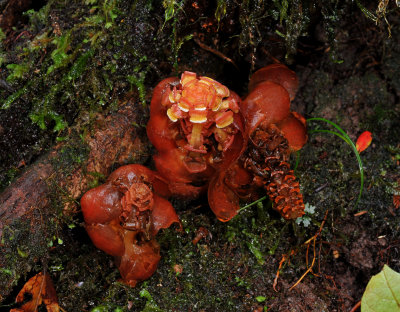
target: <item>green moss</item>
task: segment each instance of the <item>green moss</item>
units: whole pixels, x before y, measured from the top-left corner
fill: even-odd
[[[148,67],[147,70],[143,70],[139,67],[138,67],[133,70],[136,72],[135,75],[129,75],[128,74],[127,79],[129,83],[137,88],[139,94],[139,98],[141,102],[143,107],[146,107],[146,89],[144,83]]]
[[[6,98],[2,104],[1,109],[8,109],[12,104],[15,101],[23,95],[27,93],[28,91],[28,87],[29,87],[31,83],[28,82],[27,85],[26,85]]]
[[[29,18],[29,22],[28,24],[30,28],[30,31],[35,32],[48,22],[48,19],[49,11],[54,2],[54,0],[49,0],[46,5],[41,8],[40,10],[36,11],[32,9],[23,12],[23,15],[28,17]]]
[[[172,24],[168,25],[172,28],[170,39],[171,53],[169,58],[172,63],[175,70],[176,74],[178,74],[178,62],[179,52],[185,42],[192,39],[193,35],[191,34],[181,37],[178,34],[180,22],[179,21],[180,18],[179,13],[182,14],[183,1],[179,2],[172,0],[165,0],[163,2],[165,10],[165,19],[163,27],[168,23]]]
[[[2,104],[2,109],[7,109],[24,95],[33,103],[30,114],[32,122],[44,130],[63,131],[71,121],[71,116],[78,116],[79,111],[87,109],[94,111],[101,110],[108,103],[114,103],[116,99],[107,100],[114,86],[109,77],[109,72],[115,72],[119,62],[108,62],[109,54],[102,50],[104,41],[111,42],[117,46],[123,46],[120,42],[122,37],[126,41],[128,28],[123,30],[117,22],[121,12],[121,7],[126,10],[120,1],[104,1],[93,6],[93,2],[87,3],[91,8],[83,6],[74,13],[73,19],[83,19],[85,23],[78,23],[68,27],[63,18],[58,21],[56,31],[51,32],[53,26],[48,16],[49,12],[57,9],[60,5],[51,1],[38,12],[32,11],[27,13],[32,22],[41,24],[40,32],[23,51],[21,57],[26,60],[18,64],[8,64],[9,80],[21,80],[22,86],[11,95],[7,96]],[[143,82],[145,78],[145,73],[140,72],[136,80],[142,101],[144,101],[145,93]],[[116,28],[115,33],[110,33],[111,27]],[[43,56],[43,49],[47,50],[47,55]],[[73,12],[64,12],[66,17]],[[138,63],[132,62],[132,68]],[[114,68],[107,65],[112,63]],[[99,67],[99,63],[106,65]],[[125,34],[120,36],[122,30]]]
[[[29,65],[27,64],[9,64],[6,66],[10,73],[7,78],[7,81],[11,82],[12,81],[23,78],[24,74],[28,72],[29,70]]]
[[[67,76],[68,78],[66,79],[70,80],[74,80],[80,78],[82,75],[87,69],[87,64],[90,58],[94,56],[94,51],[93,49],[89,49],[89,50],[79,56],[75,63],[72,66]]]
[[[303,6],[302,1],[298,0],[292,0],[290,4],[290,12],[287,17],[286,24],[286,33],[285,35],[287,52],[286,53],[286,59],[290,59],[296,54],[297,46],[297,41],[300,36],[307,34],[307,28],[309,24],[309,16],[307,10],[307,6]]]
[[[23,218],[3,228],[3,232],[1,244],[1,250],[2,254],[7,256],[1,258],[1,267],[5,269],[0,272],[6,278],[0,278],[0,293],[5,293],[13,286],[15,286],[19,279],[21,274],[26,274],[26,272],[34,271],[38,269],[37,262],[38,260],[48,256],[48,239],[56,234],[56,227],[54,227],[54,215],[43,215],[43,213],[38,211],[32,211],[31,220],[24,220]],[[37,223],[31,226],[31,221]]]
[[[239,48],[242,49],[250,48],[253,50],[255,49],[261,40],[261,38],[258,27],[258,19],[260,19],[265,9],[264,9],[262,1],[256,1],[244,0],[240,6],[240,14],[239,19],[242,29],[239,39]]]
[[[164,13],[165,23],[169,22],[172,19],[176,20],[176,12],[180,10],[183,4],[183,1],[169,0],[163,0],[163,5],[165,10]]]
[[[53,62],[53,64],[47,68],[46,75],[50,74],[55,70],[61,67],[65,66],[69,63],[70,57],[67,53],[70,47],[71,33],[72,32],[68,31],[67,32],[59,37],[55,37],[52,42],[52,43],[56,45],[56,49],[53,50],[51,54],[51,58]]]
[[[217,0],[217,6],[215,12],[215,16],[217,20],[218,24],[219,24],[222,18],[225,17],[227,9],[227,2],[224,0]]]
[[[280,1],[276,0],[272,1],[278,10],[279,16],[279,21],[281,25],[283,21],[287,19],[289,5],[289,1],[287,0]]]
[[[67,176],[74,171],[76,167],[83,167],[84,163],[87,158],[89,154],[89,149],[88,145],[80,140],[73,136],[72,136],[64,146],[60,150],[56,159],[52,159],[52,165],[55,171],[65,176]],[[96,175],[97,178],[100,179],[102,175]]]
[[[142,289],[139,294],[140,294],[140,296],[147,299],[146,304],[142,312],[163,312],[163,310],[158,307],[155,301],[147,289]]]

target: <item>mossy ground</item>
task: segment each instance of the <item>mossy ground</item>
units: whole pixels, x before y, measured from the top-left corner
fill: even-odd
[[[393,195],[399,193],[400,125],[399,45],[400,35],[399,13],[393,2],[387,17],[391,27],[391,39],[383,19],[378,26],[366,18],[359,6],[337,2],[315,7],[306,1],[275,1],[269,5],[261,1],[228,2],[190,2],[166,1],[164,7],[155,1],[89,1],[50,2],[41,9],[28,14],[29,20],[16,26],[3,42],[1,79],[12,89],[0,88],[1,104],[9,107],[0,111],[2,163],[1,184],[4,188],[21,169],[21,161],[29,165],[58,140],[68,139],[68,128],[74,125],[82,133],[90,130],[91,116],[115,109],[126,92],[136,91],[138,108],[149,102],[152,87],[160,80],[186,69],[213,77],[244,96],[250,71],[271,63],[273,57],[290,64],[299,76],[301,86],[292,107],[307,117],[324,117],[340,125],[354,141],[363,130],[372,131],[373,144],[361,154],[366,177],[363,195],[359,204],[355,206],[360,184],[358,166],[352,150],[339,138],[326,134],[311,134],[307,145],[300,151],[300,161],[296,173],[299,178],[306,203],[316,209],[307,215],[308,221],[300,223],[285,222],[271,210],[267,201],[249,208],[227,223],[218,222],[210,211],[205,198],[192,202],[173,201],[183,224],[183,231],[168,229],[159,234],[162,257],[158,271],[148,280],[131,289],[118,281],[119,274],[111,258],[93,247],[84,230],[81,215],[64,218],[55,188],[52,214],[48,216],[37,215],[32,219],[42,223],[42,237],[30,232],[30,224],[23,221],[13,224],[3,237],[1,248],[4,255],[0,275],[14,281],[12,293],[2,300],[0,310],[8,310],[25,281],[46,266],[54,282],[61,307],[67,311],[289,311],[348,311],[361,297],[369,278],[387,264],[399,273],[399,213],[392,204]],[[307,261],[307,240],[317,233],[325,217],[324,227],[316,242],[314,274],[309,273],[293,291],[288,289],[303,275],[313,258],[313,244],[309,249]],[[63,162],[77,163],[85,160],[85,146],[77,145],[60,164],[60,170],[70,167]],[[192,241],[199,227],[205,227],[212,235],[193,246]],[[275,293],[273,283],[283,254],[291,260],[283,263]],[[228,60],[200,47],[194,39],[226,55]],[[328,125],[311,122],[309,128],[327,129]],[[362,4],[373,13],[376,2]],[[18,36],[24,30],[29,30],[30,37]],[[144,126],[147,117],[143,113],[143,120],[134,121]],[[367,211],[362,216],[353,216],[359,211]]]

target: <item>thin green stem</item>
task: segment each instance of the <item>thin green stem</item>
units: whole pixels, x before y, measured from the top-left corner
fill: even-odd
[[[268,196],[264,196],[259,199],[249,204],[244,206],[245,207],[241,207],[238,211],[238,213],[239,213],[247,208],[257,204],[258,203],[266,199],[267,197]]]
[[[358,197],[355,206],[357,207],[362,195],[364,183],[364,173],[362,161],[359,153],[355,145],[345,131],[336,124],[331,121],[328,120],[323,118],[309,118],[306,122],[313,121],[322,121],[327,123],[331,125],[337,129],[340,133],[334,131],[328,130],[313,130],[309,131],[309,133],[313,133],[317,132],[322,133],[328,133],[333,134],[337,136],[346,142],[353,150],[357,159],[359,168],[360,176],[360,189]]]

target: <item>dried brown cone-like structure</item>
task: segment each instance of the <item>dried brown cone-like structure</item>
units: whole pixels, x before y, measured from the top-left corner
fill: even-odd
[[[288,141],[281,132],[275,125],[259,126],[251,135],[247,151],[243,158],[244,162],[244,167],[249,170],[255,175],[254,180],[258,185],[264,187],[269,197],[273,203],[273,208],[279,212],[285,219],[293,219],[300,217],[304,214],[304,206],[303,199],[298,182],[288,162],[290,151]]]

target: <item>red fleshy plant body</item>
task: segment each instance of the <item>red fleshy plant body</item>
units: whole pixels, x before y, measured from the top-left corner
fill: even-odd
[[[180,81],[175,78],[168,78],[159,83],[154,91],[151,106],[150,118],[147,128],[148,137],[158,151],[154,158],[157,169],[163,177],[169,181],[173,195],[196,197],[204,188],[208,188],[208,199],[210,207],[220,221],[228,221],[236,215],[239,208],[240,198],[247,198],[250,190],[264,188],[274,204],[274,208],[286,219],[292,219],[304,215],[304,206],[298,183],[288,163],[290,153],[299,150],[307,140],[305,119],[297,113],[290,111],[290,102],[295,96],[298,86],[296,74],[283,65],[275,64],[263,68],[252,75],[249,84],[249,94],[242,102],[233,91],[225,91],[225,96],[233,98],[240,108],[239,112],[234,114],[233,123],[218,131],[229,135],[229,139],[220,142],[226,148],[217,148],[212,143],[217,141],[212,108],[215,103],[204,101],[207,88],[192,94],[192,103],[206,102],[208,111],[204,110],[206,116],[201,134],[202,150],[189,147],[191,141],[187,139],[187,120],[191,111],[195,109],[195,104],[187,107],[189,114],[176,118],[168,114],[168,110],[173,110],[174,106],[180,106],[187,87],[186,78],[188,74],[192,80],[201,81],[202,77],[198,77],[193,73],[184,72]],[[257,153],[263,156],[255,162],[249,151],[260,149]],[[271,140],[267,147],[258,142],[258,147],[253,146],[254,140]],[[178,110],[177,116],[183,113]],[[249,166],[252,159],[253,165]],[[213,89],[213,85],[207,87]]]
[[[157,170],[162,176],[168,180],[171,191],[175,196],[195,197],[208,188],[210,206],[220,220],[226,221],[232,218],[239,208],[239,197],[223,182],[228,169],[233,166],[243,151],[245,146],[243,118],[239,111],[240,98],[236,94],[212,79],[205,77],[197,77],[195,73],[185,72],[180,81],[173,78],[168,78],[160,82],[154,90],[150,111],[150,119],[147,126],[147,135],[157,150],[157,154],[153,156]],[[201,86],[201,92],[191,92],[188,101],[186,89],[192,85]],[[192,122],[192,112],[203,114],[202,120]],[[196,140],[192,140],[194,131],[201,127],[198,147]],[[174,107],[178,107],[177,118],[167,113],[175,108]],[[219,189],[218,195],[213,193],[212,189]],[[196,105],[206,104],[199,109]],[[223,122],[225,116],[227,121]]]
[[[109,177],[106,183],[88,191],[81,199],[81,205],[87,231],[92,241],[96,247],[115,257],[118,268],[124,281],[131,286],[135,286],[137,282],[149,278],[154,272],[160,259],[159,246],[154,237],[160,229],[167,228],[172,224],[179,221],[175,211],[171,204],[161,196],[169,196],[168,187],[158,174],[141,165],[127,165],[115,170]]]
[[[195,102],[193,106],[199,103],[208,102],[206,107],[197,110],[189,104],[186,112],[179,108],[170,95],[175,92],[182,92],[182,85],[177,78],[167,78],[160,82],[154,90],[150,110],[150,117],[147,127],[147,136],[157,150],[157,154],[153,156],[157,170],[165,178],[169,181],[170,189],[175,196],[194,197],[206,188],[210,179],[221,168],[230,164],[235,157],[237,158],[243,145],[243,122],[240,114],[234,113],[231,124],[223,128],[218,128],[216,123],[217,115],[233,111],[228,107],[217,111],[212,111],[211,106],[215,105],[215,100],[211,95],[209,100],[203,93],[216,93],[213,85],[201,84],[203,91],[196,94],[191,93],[191,102]],[[225,96],[220,96],[227,102],[240,103],[240,98],[225,87]],[[181,115],[173,122],[169,116],[168,111],[176,108]],[[189,114],[193,112],[203,114],[201,122],[191,122],[192,116]],[[198,138],[193,140],[195,130]],[[186,75],[196,75],[193,73],[185,72]],[[180,99],[185,99],[183,94]],[[215,83],[219,85],[216,81],[210,83]],[[208,92],[208,88],[213,91]]]
[[[240,199],[251,200],[261,190],[265,191],[273,202],[273,206],[285,219],[294,219],[304,214],[304,206],[298,183],[288,162],[289,154],[298,150],[307,142],[305,119],[297,113],[290,111],[290,102],[295,96],[298,85],[296,74],[283,65],[275,64],[263,68],[252,75],[249,84],[249,95],[242,101],[238,95],[211,78],[198,76],[191,72],[184,72],[180,80],[172,77],[163,80],[154,89],[150,110],[150,117],[147,127],[147,135],[158,152],[153,156],[157,173],[140,165],[130,165],[119,168],[111,174],[106,183],[86,193],[81,201],[87,232],[96,246],[114,257],[124,281],[132,286],[152,275],[160,258],[159,247],[154,237],[159,230],[179,221],[173,208],[166,198],[172,196],[194,198],[207,191],[209,204],[218,219],[225,222],[231,219],[238,213]]]

